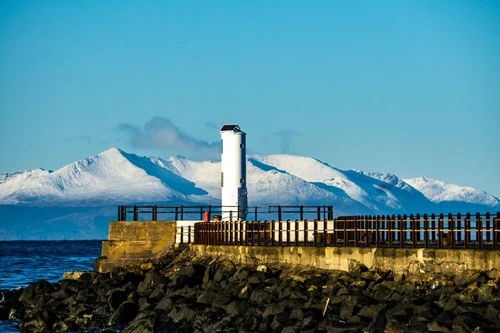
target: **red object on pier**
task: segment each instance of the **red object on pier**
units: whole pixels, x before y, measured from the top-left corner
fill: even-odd
[[[210,213],[207,211],[205,211],[204,214],[204,222],[209,222],[210,220]]]

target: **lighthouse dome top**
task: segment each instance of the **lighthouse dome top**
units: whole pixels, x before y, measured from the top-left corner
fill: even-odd
[[[223,132],[229,131],[236,132],[242,132],[239,126],[240,125],[234,124],[227,124],[223,125],[220,131]]]

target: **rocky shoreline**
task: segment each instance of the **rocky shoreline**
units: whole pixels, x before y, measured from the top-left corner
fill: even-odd
[[[188,248],[171,250],[154,261],[108,273],[87,272],[80,274],[66,275],[64,279],[56,283],[40,281],[20,290],[2,291],[3,300],[0,304],[0,320],[18,320],[22,332],[96,331],[137,333],[142,332],[418,332],[500,332],[500,271],[465,271],[460,274],[427,274],[417,277],[394,276],[390,271],[383,272],[371,271],[361,264],[351,264],[349,272],[316,270],[303,267],[292,267],[284,265],[255,266],[239,265],[227,259],[195,256]]]

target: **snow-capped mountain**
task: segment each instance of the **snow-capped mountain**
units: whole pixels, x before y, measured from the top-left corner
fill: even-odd
[[[485,205],[494,207],[499,205],[499,199],[485,192],[469,186],[461,186],[453,184],[447,184],[441,181],[427,178],[425,177],[420,177],[416,178],[403,180],[422,193],[431,201],[436,203],[448,201],[462,202],[475,204],[480,203]]]
[[[155,157],[141,157],[113,147],[98,155],[75,162],[55,171],[37,169],[7,174],[0,174],[0,239],[37,238],[93,238],[106,238],[107,223],[116,217],[116,205],[138,203],[180,205],[199,204],[220,204],[220,162],[204,161],[199,162],[180,157],[161,158]],[[394,175],[353,170],[340,170],[313,158],[290,155],[252,155],[247,157],[247,178],[249,206],[289,205],[334,205],[334,215],[420,213],[495,211],[500,210],[500,202],[498,198],[471,187],[463,187],[425,178],[401,179]]]

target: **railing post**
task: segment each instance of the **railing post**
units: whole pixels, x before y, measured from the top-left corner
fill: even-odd
[[[265,221],[264,220],[264,224],[260,224],[259,227],[259,234],[258,238],[259,242],[259,246],[261,245],[260,242],[261,238],[264,238],[264,246],[266,245],[267,239],[266,224],[268,223]],[[264,233],[263,237],[261,237],[261,233]],[[264,230],[262,230],[262,227],[264,227]]]
[[[483,241],[482,226],[482,220],[481,216],[479,212],[477,212],[476,215],[476,224],[477,232],[478,248],[481,249],[482,249],[483,245]]]
[[[435,220],[436,216],[433,212],[431,215],[431,241],[434,243],[436,240],[436,222]]]
[[[301,222],[304,224],[304,228],[303,232],[304,236],[304,246],[307,246],[308,242],[308,223],[307,219]]]
[[[282,220],[281,207],[282,206],[278,205],[278,220]]]
[[[191,226],[188,226],[188,244],[192,243],[191,242],[191,228],[192,230]]]
[[[282,244],[282,231],[283,233],[282,227],[282,223],[281,221],[277,221],[278,225],[278,245],[281,246],[282,246],[283,242]]]
[[[404,222],[402,222],[402,218],[401,215],[398,214],[397,219],[398,217],[398,224],[400,235],[399,239],[400,243],[400,248],[404,248],[405,246],[405,242],[406,236],[405,232],[406,226],[406,214],[403,216],[404,220]]]
[[[233,240],[233,226],[234,226],[236,222],[231,222],[227,224],[226,244],[229,245],[234,245]]]
[[[288,219],[286,222],[286,243],[288,247],[290,244],[290,222]]]
[[[466,235],[465,249],[467,249],[470,247],[471,239],[471,231],[472,233],[471,226],[471,218],[470,213],[466,213],[465,222],[465,226],[466,232],[465,237]],[[477,242],[477,239],[476,240]]]
[[[456,222],[457,238],[456,236],[457,242],[461,242],[462,240],[461,233],[462,235],[462,224],[461,215],[458,213],[457,212]]]
[[[138,207],[135,205],[134,204],[133,211],[133,221],[138,221]]]
[[[271,222],[271,246],[275,246],[275,235],[276,227],[275,222],[273,219]]]
[[[392,221],[396,220],[394,215],[390,216],[388,214],[387,219],[388,219],[387,222],[388,244],[389,248],[392,248],[393,246],[393,233],[391,229]]]
[[[314,228],[313,235],[313,246],[316,247],[317,247],[317,239],[319,235],[318,228],[318,221],[315,219],[313,223],[313,230]]]
[[[443,233],[444,224],[443,226],[444,218],[444,214],[442,213],[440,213],[438,220],[438,248],[443,248],[443,237],[444,231]]]
[[[344,246],[348,246],[348,225],[347,220],[348,222],[347,218],[344,218],[343,224],[344,232],[344,240],[343,244]]]
[[[298,218],[302,221],[304,220],[303,215],[303,205],[301,205],[300,208],[299,212],[300,218]]]
[[[417,236],[416,232],[417,232],[416,224],[416,220],[413,214],[410,214],[410,220],[412,232],[412,238],[411,236],[412,242],[412,244],[415,249],[417,246]]]
[[[184,237],[183,226],[181,226],[180,229],[180,243],[183,244],[184,242]]]
[[[239,245],[243,245],[244,243],[244,227],[246,228],[247,223],[244,223],[238,222],[239,234]]]
[[[384,214],[383,216],[377,215],[376,226],[375,224],[376,234],[376,247],[379,248],[381,244],[381,236],[380,227],[382,223],[382,222],[385,218]]]
[[[417,213],[415,219],[416,217],[417,229],[416,238],[417,246],[421,241],[422,239],[421,234],[422,232],[421,217],[419,213]]]
[[[486,215],[485,219],[486,229],[487,230],[486,235],[486,242],[489,243],[491,242],[491,216],[489,212],[487,212]]]
[[[298,246],[299,238],[299,225],[298,220],[295,220],[295,246]]]
[[[321,207],[319,206],[317,206],[317,218],[318,220],[321,219]]]
[[[153,221],[157,221],[157,205],[154,205],[152,208],[152,219]]]
[[[493,243],[494,249],[497,249],[498,247],[499,234],[498,233],[500,230],[500,212],[497,212],[496,217],[493,221]]]
[[[423,216],[424,220],[424,238],[425,248],[429,248],[429,223],[428,216],[425,212]]]
[[[452,213],[449,213],[448,216],[449,234],[451,246],[452,249],[455,249],[455,234],[454,236],[455,230],[455,220],[453,217]]]
[[[360,216],[356,216],[354,222],[354,246],[357,247],[359,246],[359,239],[358,228]]]
[[[323,222],[323,233],[324,245],[326,248],[328,241],[328,233],[327,229],[328,219],[324,219]]]
[[[181,206],[181,219],[183,222],[184,218],[184,208],[182,204]]]

